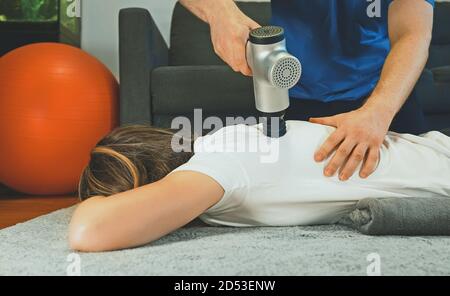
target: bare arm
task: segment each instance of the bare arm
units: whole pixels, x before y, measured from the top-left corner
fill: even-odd
[[[361,162],[363,163],[360,173],[360,177],[367,178],[375,170],[379,157],[379,150],[393,119],[404,103],[415,85],[428,57],[428,50],[432,34],[433,12],[432,6],[424,0],[394,0],[390,6],[388,18],[389,24],[389,36],[391,43],[391,50],[384,64],[379,82],[365,104],[358,110],[329,117],[311,119],[312,122],[338,127],[336,131],[331,135],[315,154],[315,161],[323,161],[335,151],[336,152],[323,171],[326,176],[332,176],[339,171],[339,178],[344,181],[349,179],[354,173]]]
[[[211,38],[216,54],[236,72],[240,72],[245,75],[251,75],[251,71],[247,63],[245,53],[246,51],[245,46],[250,30],[259,27],[257,23],[242,13],[236,5],[233,0],[180,0],[181,4],[191,11],[194,14],[205,22],[209,24],[211,33]]]
[[[389,36],[391,44],[391,50],[382,69],[380,80],[366,104],[366,108],[378,108],[381,114],[386,113],[389,122],[395,115],[400,109],[408,97],[415,85],[423,69],[428,58],[428,50],[432,35],[433,17],[433,9],[431,5],[423,0],[394,0],[390,6],[388,15],[389,27]]]
[[[223,188],[211,178],[203,174],[187,171],[181,171],[168,176],[160,181],[132,190],[108,197],[94,197],[80,204],[72,218],[69,231],[69,241],[72,249],[88,252],[93,252],[113,250],[134,247],[151,242],[165,235],[190,222],[220,200],[224,193]]]

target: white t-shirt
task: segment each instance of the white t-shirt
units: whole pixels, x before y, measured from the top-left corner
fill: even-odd
[[[261,126],[236,125],[223,128],[213,134],[197,139],[194,145],[194,156],[185,164],[174,171],[188,170],[203,173],[215,179],[223,188],[225,192],[221,200],[200,216],[203,221],[211,225],[248,226],[276,226],[326,224],[337,222],[343,215],[349,212],[358,200],[369,197],[381,198],[386,197],[415,197],[450,196],[450,138],[439,132],[430,132],[421,136],[391,133],[387,135],[380,152],[380,159],[376,171],[366,179],[360,178],[357,173],[346,182],[340,181],[337,176],[328,178],[323,175],[323,169],[327,162],[316,163],[313,158],[314,153],[335,129],[331,127],[299,121],[287,121],[287,135],[278,139],[265,137],[261,130]]]

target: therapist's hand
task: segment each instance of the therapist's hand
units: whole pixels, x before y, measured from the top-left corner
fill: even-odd
[[[208,22],[210,26],[211,37],[215,53],[236,72],[240,72],[247,76],[251,76],[252,72],[247,63],[246,56],[246,45],[250,31],[261,26],[243,13],[242,13],[233,1],[218,1],[216,3],[218,11],[212,14],[208,17]]]
[[[379,158],[379,151],[392,120],[392,117],[377,110],[371,109],[364,106],[354,111],[333,116],[318,118],[311,118],[310,122],[336,127],[336,129],[315,153],[314,157],[316,162],[321,162],[325,160],[334,153],[334,155],[325,167],[324,172],[325,176],[330,177],[334,175],[338,172],[340,180],[345,181],[349,179],[355,172],[360,164],[363,163],[359,173],[361,178],[366,178],[375,171]]]
[[[215,53],[236,72],[240,72],[245,75],[249,76],[253,74],[247,63],[246,56],[246,44],[250,31],[261,26],[243,13],[238,7],[233,0],[180,0],[181,4],[183,5],[198,17],[209,24],[210,28],[211,38]]]

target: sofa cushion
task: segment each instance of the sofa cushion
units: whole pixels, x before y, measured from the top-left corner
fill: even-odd
[[[433,68],[431,70],[433,74],[434,80],[435,82],[439,84],[442,83],[446,83],[444,84],[450,83],[450,64],[447,66],[445,66]],[[450,86],[450,85],[448,86],[449,88]]]
[[[434,70],[424,69],[424,70],[415,88],[418,97],[423,107],[424,111],[426,115],[433,114],[447,114],[450,122],[450,83],[444,83],[442,79],[446,79],[447,76],[443,74],[445,72],[440,68]],[[435,70],[437,74],[434,74]],[[436,79],[435,75],[438,77]]]
[[[437,45],[431,44],[430,47],[429,51],[429,55],[426,68],[433,68],[443,66],[450,65],[450,44],[442,45]],[[450,14],[449,17],[450,19]],[[449,31],[450,33],[450,28]]]
[[[152,73],[152,113],[154,124],[160,126],[170,125],[170,120],[176,116],[182,115],[191,118],[194,108],[201,108],[204,116],[218,116],[223,119],[227,116],[247,116],[255,114],[254,97],[251,78],[246,77],[234,72],[228,66],[213,65],[205,66],[172,66],[156,68]],[[417,96],[422,104],[431,128],[437,130],[450,127],[450,84],[442,81],[447,79],[447,68],[442,67],[431,70],[425,69],[416,87]]]
[[[450,113],[446,113],[448,114],[428,114],[426,117],[428,125],[431,131],[432,130],[440,130],[448,128],[450,125]]]
[[[160,126],[165,126],[170,125],[169,121],[176,116],[186,116],[191,119],[195,108],[202,109],[203,117],[208,116],[217,116],[223,120],[228,116],[234,117],[239,116],[247,117],[256,113],[254,103],[254,96],[251,78],[243,76],[234,72],[227,66],[213,65],[208,66],[174,66],[162,67],[155,69],[152,73],[152,112],[153,124]]]
[[[171,35],[170,61],[170,65],[223,65],[223,62],[215,53],[211,42],[209,26],[191,13],[178,2],[174,9],[172,18]],[[262,25],[269,25],[271,10],[270,3],[237,3],[240,9],[247,15]]]

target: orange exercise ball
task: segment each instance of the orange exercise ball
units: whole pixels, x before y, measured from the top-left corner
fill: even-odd
[[[82,170],[89,160],[90,151],[100,139],[118,125],[118,84],[112,73],[99,61],[82,50],[68,45],[53,43],[39,43],[22,47],[11,52],[0,58],[0,182],[18,191],[29,194],[41,195],[46,194],[51,195],[72,193],[76,191],[79,178]]]

